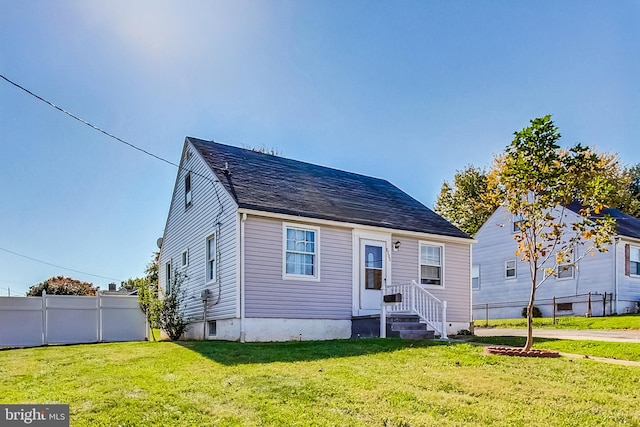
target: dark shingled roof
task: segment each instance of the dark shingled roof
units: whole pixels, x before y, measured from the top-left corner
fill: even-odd
[[[465,238],[469,236],[407,194],[385,180],[370,177],[275,156],[195,138],[186,137],[202,156],[225,188],[233,197],[240,208],[254,209],[262,211],[396,229]],[[226,164],[230,173],[223,172]]]
[[[619,235],[640,239],[640,219],[634,217],[614,208],[607,208],[602,210],[600,214],[596,216],[598,217],[609,215],[616,221],[616,233]],[[577,202],[573,202],[566,207],[578,214],[582,206]]]

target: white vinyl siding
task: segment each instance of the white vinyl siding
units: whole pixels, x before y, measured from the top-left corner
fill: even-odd
[[[474,236],[478,243],[473,245],[473,262],[481,266],[481,288],[473,291],[474,316],[475,320],[484,320],[487,313],[486,308],[487,303],[489,318],[512,318],[520,316],[522,308],[527,305],[531,289],[531,277],[528,263],[522,261],[515,255],[517,244],[513,237],[512,226],[513,215],[504,208],[499,208]],[[619,301],[630,301],[640,299],[640,292],[630,292],[630,288],[627,284],[638,280],[624,275],[624,242],[619,242],[614,250],[611,246],[608,252],[602,253],[596,251],[594,256],[587,256],[580,260],[577,268],[571,268],[573,277],[547,280],[536,292],[536,304],[541,310],[544,316],[552,316],[552,300],[554,296],[562,302],[586,300],[588,292],[616,294],[614,260],[618,264]],[[514,260],[516,277],[507,278],[505,260]],[[562,220],[569,224],[577,219],[577,214],[564,209]],[[585,301],[582,305],[574,303],[574,311],[585,313],[587,308]],[[594,304],[593,313],[602,313],[602,304]],[[553,268],[554,256],[545,267]],[[538,277],[539,281],[543,276],[544,272],[540,271]],[[607,315],[610,309],[608,301],[606,308]],[[573,257],[581,256],[577,251]],[[615,311],[615,303],[610,307]],[[637,282],[636,289],[640,290]]]
[[[185,315],[195,321],[202,321],[204,305],[200,296],[203,290],[208,290],[210,295],[207,306],[207,320],[239,318],[237,283],[237,227],[238,221],[237,206],[196,151],[187,145],[184,150],[192,149],[188,161],[186,153],[177,175],[163,239],[160,257],[160,266],[173,257],[175,266],[185,248],[189,248],[188,257],[188,265],[180,271],[184,276],[183,288],[186,292]],[[218,282],[207,283],[206,277],[207,263],[206,238],[212,235],[216,236],[217,252],[216,266]],[[186,190],[184,180],[188,170],[190,174],[192,199],[192,206],[185,210]],[[164,269],[161,268],[159,281],[164,284]]]

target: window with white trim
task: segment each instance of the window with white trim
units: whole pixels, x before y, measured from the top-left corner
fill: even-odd
[[[509,279],[512,278],[516,278],[517,274],[516,267],[516,260],[509,260],[505,262],[505,278]]]
[[[192,203],[192,192],[191,179],[191,175],[192,174],[188,173],[185,176],[184,184],[185,190],[185,208],[189,207]]]
[[[521,227],[524,221],[524,217],[521,215],[513,215],[512,219],[513,225],[513,232],[516,233],[521,231]]]
[[[217,280],[217,264],[216,260],[217,254],[217,245],[216,238],[215,234],[210,236],[206,240],[206,282],[211,282]]]
[[[189,256],[188,255],[188,249],[186,249],[182,252],[181,257],[181,266],[182,268],[186,268],[188,265]]]
[[[559,263],[557,267],[557,278],[560,279],[573,278],[573,274],[574,268],[572,264],[570,263]]]
[[[292,278],[318,278],[318,229],[314,228],[299,227],[288,225],[284,225],[284,276]]]
[[[438,286],[442,286],[442,269],[443,247],[439,245],[420,243],[420,284]]]
[[[165,265],[165,291],[166,295],[170,295],[171,291],[171,276],[172,272],[171,265],[171,261],[167,261]]]
[[[629,255],[629,267],[631,275],[640,275],[640,247],[630,246]]]
[[[480,265],[473,265],[472,268],[472,290],[479,290],[480,288]]]

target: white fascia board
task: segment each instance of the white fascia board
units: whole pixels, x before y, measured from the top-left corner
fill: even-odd
[[[313,224],[339,227],[343,227],[382,233],[390,233],[394,235],[418,238],[418,239],[433,240],[435,239],[441,241],[455,243],[472,244],[477,243],[477,240],[470,238],[464,238],[428,233],[418,232],[382,227],[371,226],[354,223],[320,219],[286,214],[276,213],[243,208],[239,208],[237,212],[249,215],[271,218],[275,219]]]

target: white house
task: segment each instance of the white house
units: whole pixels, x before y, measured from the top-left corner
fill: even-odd
[[[188,338],[259,341],[348,338],[355,334],[352,328],[356,321],[371,316],[380,316],[383,288],[389,293],[403,292],[403,306],[390,306],[396,313],[401,308],[419,316],[422,322],[437,328],[445,323],[443,334],[469,328],[471,319],[470,263],[472,239],[438,215],[385,180],[365,176],[208,141],[187,137],[185,142],[161,245],[159,279],[169,293],[172,274],[184,272],[187,295],[185,311],[191,322],[187,334]]]
[[[537,289],[535,304],[545,317],[552,317],[554,308],[554,296],[556,314],[586,315],[589,311],[589,299],[591,303],[591,314],[595,316],[636,312],[640,298],[640,220],[615,209],[606,209],[601,213],[610,215],[616,222],[616,234],[613,242],[604,253],[597,252],[580,260],[575,268],[569,265],[561,266],[557,277],[551,277]],[[514,318],[521,317],[522,310],[528,303],[531,285],[529,264],[521,261],[515,254],[516,242],[513,238],[518,221],[502,206],[483,225],[475,236],[477,243],[473,248],[472,284],[473,316],[476,324],[487,318]],[[568,224],[578,218],[579,205],[573,203],[563,209],[559,208],[555,212],[561,212]],[[587,249],[579,246],[578,251]]]

